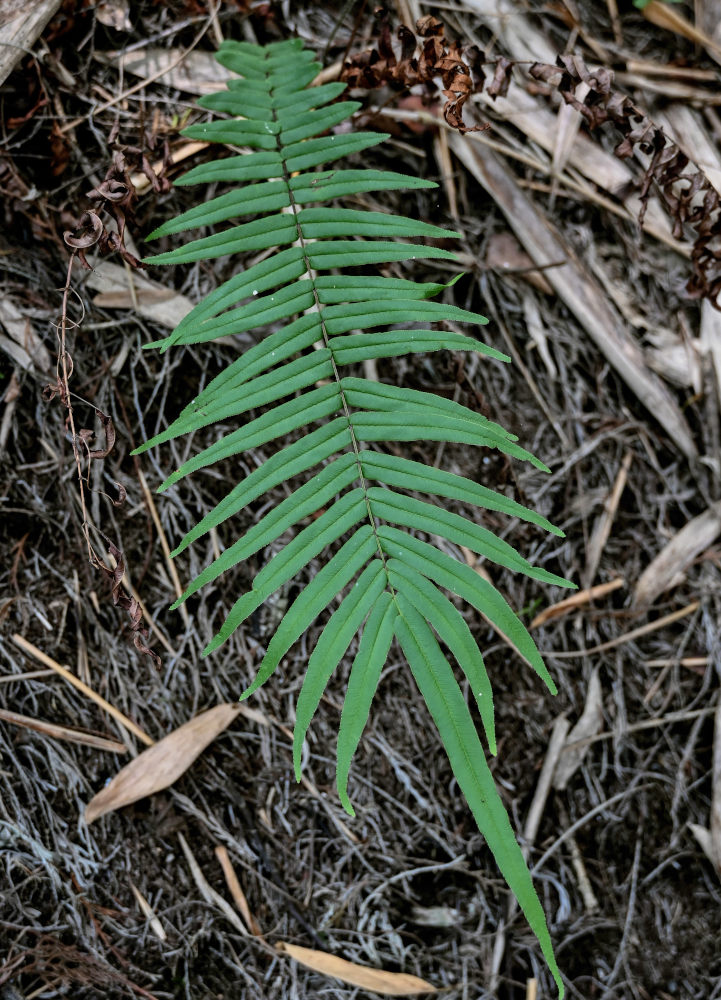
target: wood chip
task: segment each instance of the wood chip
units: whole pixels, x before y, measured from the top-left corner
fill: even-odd
[[[219,705],[200,714],[171,733],[142,753],[118,773],[115,778],[92,799],[85,811],[85,821],[89,824],[101,816],[153,794],[173,784],[193,763],[202,752],[238,715],[238,703],[227,703]]]
[[[698,556],[713,544],[721,532],[721,501],[718,501],[704,512],[691,520],[681,529],[653,560],[640,577],[634,592],[634,603],[638,606],[649,605],[660,595],[672,587],[678,585],[685,577],[685,571]]]
[[[436,988],[420,978],[404,973],[396,973],[368,968],[324,952],[290,944],[281,941],[276,947],[280,951],[311,970],[372,992],[393,996],[407,996],[419,993],[437,993]]]
[[[488,241],[485,263],[488,268],[512,275],[517,275],[535,286],[546,295],[553,296],[553,290],[544,276],[543,272],[534,269],[534,263],[513,235],[508,232],[493,233]]]

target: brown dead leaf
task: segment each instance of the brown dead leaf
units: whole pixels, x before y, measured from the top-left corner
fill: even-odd
[[[275,947],[307,968],[369,991],[392,996],[406,996],[422,993],[437,993],[436,988],[420,978],[404,973],[393,973],[362,966],[325,952],[281,942]]]
[[[207,746],[237,717],[240,706],[236,703],[224,703],[202,713],[180,727],[142,753],[118,773],[108,786],[95,795],[85,810],[85,819],[88,824],[103,815],[144,798],[170,786],[188,769]]]
[[[681,529],[674,536],[655,558],[642,574],[635,589],[634,604],[642,606],[650,604],[663,592],[679,583],[683,578],[685,571],[697,557],[712,545],[721,532],[721,501],[715,503],[704,512],[691,520]]]

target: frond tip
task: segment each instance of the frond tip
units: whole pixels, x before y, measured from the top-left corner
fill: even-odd
[[[531,563],[482,524],[479,513],[464,516],[418,494],[453,502],[465,510],[499,512],[562,536],[544,517],[489,488],[399,455],[406,441],[440,441],[491,449],[549,471],[498,424],[454,400],[359,376],[353,366],[376,359],[443,350],[473,353],[506,363],[509,358],[474,335],[486,318],[442,300],[450,285],[368,273],[375,266],[418,259],[456,260],[438,241],[456,235],[414,218],[358,208],[363,193],[432,187],[432,182],[386,170],[334,166],[339,159],[364,152],[387,136],[338,129],[359,106],[340,100],[343,84],[310,85],[321,67],[297,40],[260,47],[243,42],[223,42],[217,60],[239,75],[224,92],[201,99],[200,105],[227,117],[191,124],[184,135],[251,150],[240,155],[218,156],[194,168],[176,183],[231,186],[154,230],[153,239],[211,226],[221,228],[147,259],[155,265],[184,263],[250,252],[260,255],[196,305],[167,338],[151,346],[166,349],[261,330],[265,335],[204,387],[167,429],[141,447],[138,452],[212,425],[223,427],[214,443],[186,460],[160,487],[165,490],[189,475],[276,441],[281,443],[188,531],[174,556],[223,524],[231,539],[190,585],[174,607],[270,545],[278,550],[235,602],[204,653],[215,651],[270,595],[296,577],[303,585],[272,637],[256,677],[241,697],[248,697],[273,674],[291,647],[329,607],[334,607],[310,656],[297,705],[292,759],[299,778],[304,739],[330,677],[359,637],[346,690],[337,745],[337,789],[344,808],[354,815],[348,792],[349,773],[395,636],[436,725],[459,785],[505,877],[533,928],[562,996],[563,989],[540,902],[487,765],[474,719],[444,648],[467,679],[491,754],[496,753],[493,695],[489,677],[469,625],[449,595],[456,595],[482,613],[555,694],[555,687],[530,635],[497,588],[448,552],[464,545],[484,559],[547,585],[570,586],[564,579]],[[285,482],[289,496],[257,517],[245,533],[234,535],[233,518]],[[438,322],[470,327],[466,332],[436,329]],[[328,203],[353,195],[353,208]]]

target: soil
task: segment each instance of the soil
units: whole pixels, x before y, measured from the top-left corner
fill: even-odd
[[[126,257],[106,243],[104,256],[129,271],[148,231],[193,204],[194,190],[164,183],[195,96],[159,77],[122,97],[139,80],[109,64],[104,53],[153,48],[211,53],[221,36],[267,41],[299,35],[327,66],[374,43],[371,5],[231,2],[64,2],[2,86],[0,281],[0,526],[0,998],[347,998],[370,995],[294,963],[274,947],[279,941],[319,949],[366,966],[421,976],[451,1000],[552,997],[553,981],[460,794],[431,721],[394,645],[350,776],[356,819],[346,816],[335,793],[335,741],[350,663],[335,673],[309,732],[301,785],[294,782],[291,755],[295,700],[322,621],[295,647],[269,682],[173,786],[86,825],[85,805],[144,744],[31,650],[66,668],[156,741],[219,702],[234,702],[252,679],[277,622],[303,580],[268,604],[218,652],[204,659],[200,651],[273,551],[264,551],[188,601],[188,619],[168,608],[176,596],[163,542],[172,548],[240,475],[230,460],[154,498],[159,527],[141,481],[154,490],[181,461],[214,441],[213,427],[135,457],[131,450],[157,433],[252,340],[159,353],[142,347],[169,332],[151,311],[102,299],[77,258],[71,274],[66,331],[74,425],[96,433],[88,447],[106,450],[98,410],[110,417],[115,439],[107,456],[82,464],[92,545],[113,574],[105,538],[122,554],[132,595],[89,559],[66,401],[54,375],[69,249],[62,237],[100,204],[89,195],[110,173],[119,150],[133,179],[149,164],[167,163],[126,209]],[[439,181],[437,190],[380,197],[375,205],[458,230],[463,276],[452,288],[453,302],[488,315],[485,342],[515,357],[509,366],[442,353],[378,361],[379,380],[435,391],[477,409],[510,430],[551,468],[550,476],[482,449],[416,443],[405,454],[470,477],[536,509],[564,530],[565,539],[491,513],[484,522],[534,562],[581,584],[623,583],[532,629],[559,690],[555,699],[482,618],[459,602],[493,679],[499,747],[491,766],[515,830],[522,833],[558,719],[577,724],[597,675],[599,718],[565,787],[548,793],[528,855],[570,998],[606,1000],[721,999],[720,875],[693,830],[716,831],[710,816],[721,800],[717,730],[721,597],[718,538],[707,540],[647,607],[633,601],[641,573],[686,524],[713,507],[719,496],[719,374],[698,343],[704,304],[684,294],[692,262],[602,202],[536,171],[537,145],[492,107],[477,105],[492,138],[527,157],[504,157],[508,172],[554,225],[586,272],[598,275],[612,308],[650,366],[651,348],[686,345],[681,380],[656,373],[688,424],[699,457],[691,459],[592,340],[576,314],[524,259],[508,270],[492,254],[512,227],[496,202],[457,158],[444,163],[440,130],[403,102],[402,89],[359,94],[361,125],[392,131],[390,141],[357,157],[358,165],[390,168]],[[559,53],[573,51],[618,71],[620,84],[651,117],[681,103],[705,123],[720,156],[717,55],[622,4],[617,39],[606,4],[511,5]],[[151,278],[195,302],[253,257],[154,269]],[[477,42],[496,58],[507,53],[471,3],[420,7],[444,20],[448,37]],[[494,568],[493,581],[527,623],[568,593]],[[626,66],[631,58],[688,70],[696,98],[642,87]],[[210,541],[177,557],[178,574],[186,582],[264,508],[260,501]],[[233,901],[215,849],[225,847],[262,937],[249,933],[206,890]],[[605,510],[613,516],[589,581],[590,548]],[[417,260],[412,278],[449,281],[454,272]],[[581,128],[600,154],[612,150],[617,137]],[[136,595],[152,628],[146,640],[135,627]],[[88,744],[92,735],[127,745],[125,755]],[[44,722],[76,731],[82,743],[42,728]],[[287,483],[263,501],[270,506],[290,493]],[[623,468],[628,472],[618,502],[611,495]],[[389,8],[394,24],[416,8]],[[257,465],[273,452],[269,445],[252,455]],[[100,262],[97,245],[86,252],[92,268]],[[546,345],[531,337],[534,315]],[[206,884],[194,874],[182,837]],[[693,20],[690,4],[672,7]]]

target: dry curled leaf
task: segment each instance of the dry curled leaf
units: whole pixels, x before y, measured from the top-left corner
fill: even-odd
[[[126,591],[122,583],[125,572],[125,561],[122,551],[106,536],[98,528],[98,533],[102,536],[106,544],[108,552],[116,563],[114,568],[108,567],[99,558],[95,558],[94,565],[108,576],[111,581],[111,597],[113,605],[128,611],[131,621],[131,628],[134,644],[140,653],[148,655],[153,661],[157,669],[161,667],[161,659],[155,652],[151,650],[143,640],[148,638],[148,630],[142,626],[142,609],[137,599]],[[118,506],[124,499],[124,489],[117,483],[119,490]]]
[[[480,51],[474,46],[469,46],[466,53],[458,42],[449,43],[444,36],[444,25],[439,19],[429,15],[418,20],[414,32],[403,24],[396,31],[401,50],[398,56],[393,48],[388,11],[381,7],[377,13],[379,18],[377,47],[349,57],[341,70],[340,79],[348,83],[351,88],[372,89],[387,84],[396,89],[413,87],[421,84],[434,93],[437,76],[441,78],[443,95],[446,99],[443,111],[446,122],[460,133],[483,130],[489,126],[467,126],[463,120],[463,107],[475,89],[480,89],[485,78],[480,66],[483,60]],[[503,92],[502,78],[510,72],[511,64],[506,60],[494,79],[497,94]]]
[[[420,978],[409,974],[388,972],[363,966],[321,951],[281,942],[276,947],[307,968],[327,976],[333,977],[351,985],[370,991],[391,996],[407,996],[422,993],[436,993],[436,988]]]
[[[82,250],[88,249],[97,243],[104,231],[103,223],[97,214],[93,212],[86,212],[81,218],[78,228],[74,231],[68,230],[63,233],[64,243],[73,249]]]
[[[85,821],[89,824],[101,816],[153,794],[172,785],[193,763],[202,752],[238,715],[239,707],[238,703],[224,703],[202,713],[183,725],[143,752],[119,772],[112,781],[93,798],[85,809]]]
[[[707,298],[721,310],[721,198],[706,176],[661,129],[627,97],[613,90],[613,72],[604,68],[588,69],[580,56],[558,56],[557,65],[536,63],[530,69],[530,76],[556,87],[563,100],[581,114],[591,130],[608,121],[623,136],[613,152],[621,159],[630,158],[637,150],[651,158],[639,192],[642,207],[639,220],[641,225],[653,184],[674,224],[673,237],[679,240],[684,236],[684,226],[690,226],[696,233],[691,254],[694,273],[687,283],[686,292],[692,298]],[[577,92],[581,83],[587,86],[586,95],[579,99]]]

